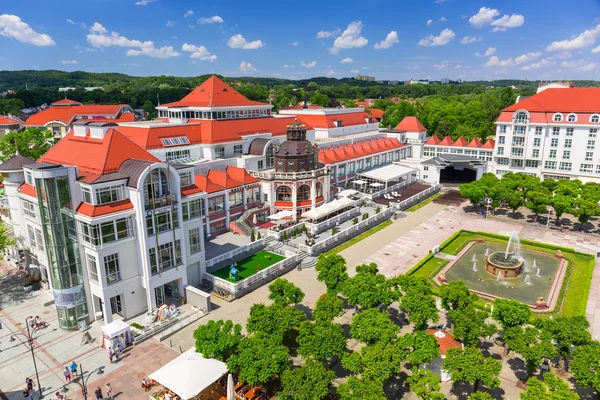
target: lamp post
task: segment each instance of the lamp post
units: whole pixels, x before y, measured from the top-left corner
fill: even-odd
[[[87,384],[90,377],[97,371],[97,374],[100,375],[104,373],[104,370],[105,366],[101,366],[92,371],[87,374],[86,378],[84,373],[82,365],[80,363],[79,368],[79,375],[75,381],[74,382],[78,384],[80,386],[84,400],[87,400],[87,395],[88,393],[87,388]]]
[[[34,331],[30,331],[29,326],[29,320],[34,317],[30,316],[25,319],[27,331],[27,334],[19,332],[15,332],[14,335],[20,335],[26,338],[26,343],[29,348],[31,352],[32,357],[36,376],[39,393],[40,398],[43,398],[42,388],[40,382],[39,377],[34,350],[34,340],[32,335]],[[9,340],[12,342],[16,340],[12,334]]]

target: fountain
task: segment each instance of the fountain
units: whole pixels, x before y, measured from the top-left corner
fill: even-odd
[[[471,261],[475,262],[476,260],[476,255],[474,254],[471,260]]]
[[[523,271],[524,261],[521,255],[520,242],[517,232],[513,232],[510,237],[505,250],[503,253],[498,251],[491,253],[486,259],[486,271],[494,275],[501,275],[505,278],[514,278],[520,275]]]
[[[525,277],[524,282],[525,284],[529,285],[533,284],[531,282],[531,278],[529,274],[528,273]]]
[[[537,268],[537,271],[535,275],[536,277],[540,277],[540,268]]]
[[[537,267],[536,260],[535,258],[533,261],[533,268],[536,268]]]
[[[502,274],[498,274],[496,278],[496,281],[499,282],[499,281],[503,280],[503,276]]]
[[[476,266],[477,264],[477,263],[475,260],[473,263],[473,269],[471,269],[475,272],[479,271],[478,270]]]
[[[485,256],[488,257],[489,255],[489,248],[486,248],[485,252]]]

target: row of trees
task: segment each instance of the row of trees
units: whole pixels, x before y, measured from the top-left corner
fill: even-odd
[[[584,184],[578,180],[560,180],[546,179],[542,181],[538,178],[521,173],[510,173],[503,175],[501,179],[490,173],[485,173],[481,179],[459,187],[461,195],[469,200],[473,205],[477,205],[485,201],[489,201],[490,208],[493,210],[499,207],[509,208],[516,217],[517,210],[524,206],[535,214],[535,219],[540,214],[547,212],[548,208],[552,208],[556,217],[556,223],[559,224],[562,216],[567,213],[577,216],[579,223],[586,224],[592,216],[600,215],[600,209],[598,205],[600,200],[600,184],[588,182]]]

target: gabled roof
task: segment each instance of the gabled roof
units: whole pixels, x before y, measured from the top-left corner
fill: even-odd
[[[197,123],[189,123],[191,124],[169,126],[168,124],[164,124],[155,126],[149,125],[137,125],[133,124],[129,125],[120,125],[118,129],[121,133],[142,148],[146,150],[166,147],[163,143],[161,139],[186,136],[191,144],[199,144],[202,142],[201,125]],[[168,146],[172,148],[177,146]]]
[[[248,173],[246,169],[232,166],[227,166],[226,171],[227,175],[232,179],[243,184],[247,184],[256,183],[260,181],[253,177]]]
[[[465,138],[461,136],[456,141],[452,146],[457,147],[466,147],[468,143],[466,139]]]
[[[64,99],[51,103],[52,106],[80,106],[83,104],[82,103],[68,99],[64,98],[66,99]]]
[[[398,130],[410,132],[426,132],[426,129],[421,123],[415,116],[406,116],[395,128],[395,130]]]
[[[495,145],[495,141],[492,139],[488,139],[486,143],[485,144],[481,146],[481,148],[486,149],[494,149]]]
[[[437,135],[434,135],[424,144],[429,145],[438,145],[441,141]]]
[[[363,157],[367,155],[381,153],[390,150],[398,148],[404,145],[395,138],[379,138],[352,144],[348,144],[319,150],[318,160],[324,164],[331,164]]]
[[[445,136],[438,145],[443,146],[452,146],[454,143],[450,136]]]
[[[366,112],[372,116],[372,117],[380,119],[383,117],[384,113],[384,111],[379,109],[372,108],[370,109],[366,109],[365,112]]]
[[[476,148],[482,147],[482,142],[478,139],[480,138],[474,137],[473,140],[465,147]]]
[[[160,160],[144,150],[115,129],[111,127],[101,139],[88,136],[84,137],[75,136],[73,130],[52,147],[40,158],[39,162],[77,166],[80,175],[84,176],[88,174],[95,175],[91,182],[101,175],[119,171],[121,165],[125,160],[135,159],[156,162],[160,162]]]
[[[550,88],[525,99],[504,109],[504,112],[521,110],[522,109],[532,112],[562,112],[566,113],[573,112],[584,112],[595,113],[600,112],[600,88]]]
[[[426,334],[432,335],[436,340],[438,344],[439,350],[441,355],[445,355],[449,349],[454,348],[462,348],[461,344],[457,341],[456,341],[452,335],[444,331],[440,331],[433,329],[426,330]]]
[[[37,195],[35,187],[26,183],[23,183],[23,184],[19,186],[17,190],[18,192],[31,197],[37,198]]]
[[[0,164],[0,171],[4,172],[13,171],[21,171],[25,165],[35,164],[35,161],[26,157],[19,155],[15,155],[6,161]]]
[[[113,119],[122,108],[128,106],[124,104],[119,104],[117,105],[92,105],[68,106],[50,107],[29,117],[25,123],[25,126],[44,126],[48,123],[54,121],[59,121],[65,124],[69,123],[77,116],[104,116]]]
[[[312,126],[314,128],[326,129],[331,128],[335,128],[336,126],[334,121],[342,121],[342,127],[343,127],[367,124],[366,118],[372,118],[372,116],[362,111],[336,114],[298,114],[297,116],[301,123],[307,125],[307,130],[309,129],[308,126]]]
[[[239,92],[214,75],[179,101],[161,105],[167,107],[220,107],[243,106],[267,105],[263,103],[249,100]]]
[[[0,125],[19,125],[23,124],[23,120],[22,122],[19,118],[12,116],[4,116],[0,115]]]

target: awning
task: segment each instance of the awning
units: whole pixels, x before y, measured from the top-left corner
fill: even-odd
[[[381,183],[377,183],[377,182],[375,183],[371,183],[370,186],[374,187],[378,187],[383,186],[385,185]]]
[[[359,185],[366,184],[367,182],[363,180],[356,180],[352,181],[352,183],[359,184]]]
[[[342,191],[337,194],[338,197],[347,197],[360,194],[360,192],[356,190],[348,189]]]
[[[101,327],[103,335],[109,338],[113,338],[119,335],[130,331],[130,327],[127,323],[122,320],[114,320],[114,321]]]
[[[278,220],[294,216],[294,212],[289,210],[284,210],[279,212],[268,216],[267,218],[273,220]]]
[[[192,348],[181,355],[150,375],[149,378],[154,380],[174,392],[183,399],[186,400],[194,397],[220,378],[227,373],[227,368],[225,363],[214,359],[206,359],[199,353],[195,353],[195,348]]]
[[[391,164],[385,166],[368,171],[363,173],[359,173],[360,178],[368,178],[379,181],[383,182],[387,182],[397,180],[403,176],[417,171],[415,169],[403,166],[396,164]]]
[[[355,205],[355,201],[350,199],[346,197],[342,197],[331,202],[311,210],[303,214],[301,216],[313,220],[322,218],[328,215],[348,207],[352,207]]]

